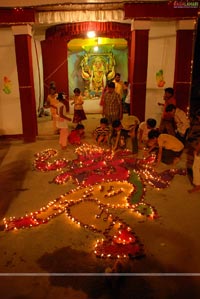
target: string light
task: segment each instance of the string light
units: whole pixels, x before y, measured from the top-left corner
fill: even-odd
[[[48,161],[57,155],[57,151],[52,149],[47,149],[39,153],[35,154],[34,169],[41,171],[45,171],[60,170],[65,168],[68,170],[61,173],[54,178],[53,183],[62,184],[72,178],[77,187],[62,195],[37,211],[31,212],[20,218],[12,217],[3,220],[5,231],[16,230],[23,228],[32,228],[47,223],[64,212],[69,220],[75,225],[80,228],[88,229],[95,233],[99,233],[103,235],[104,239],[96,241],[94,252],[97,257],[106,258],[125,258],[143,255],[143,246],[124,220],[115,215],[114,211],[118,209],[128,209],[136,215],[153,219],[157,218],[157,213],[154,207],[144,201],[147,184],[157,189],[168,187],[169,183],[176,174],[186,175],[186,171],[182,169],[171,169],[159,174],[155,171],[151,165],[155,160],[155,156],[150,156],[144,159],[139,159],[133,158],[132,153],[127,150],[114,154],[109,150],[105,150],[94,145],[84,144],[76,149],[77,159],[70,161],[63,159],[57,159],[52,162]],[[89,218],[89,206],[91,211],[96,210]],[[84,207],[87,212],[83,213]]]

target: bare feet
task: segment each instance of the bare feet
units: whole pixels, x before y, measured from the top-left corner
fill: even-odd
[[[59,129],[55,130],[54,133],[55,135],[59,135],[60,131]]]
[[[179,159],[181,158],[177,157],[175,159],[174,157],[173,166],[174,166],[181,160]]]
[[[197,186],[196,186],[193,188],[189,190],[188,189],[188,193],[192,193],[200,191],[200,185],[199,185]]]

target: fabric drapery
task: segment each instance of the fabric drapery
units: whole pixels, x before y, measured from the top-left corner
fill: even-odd
[[[79,22],[92,21],[103,21],[101,22],[113,21],[118,22],[124,20],[124,11],[120,9],[116,9],[118,10],[90,10],[68,11],[57,11],[39,12],[36,16],[37,22],[41,24],[48,23],[46,24],[65,23]]]
[[[192,71],[192,65],[193,49],[192,45],[194,44],[194,34],[193,30],[177,30],[176,43],[176,54],[175,65],[174,84],[175,94],[177,102],[177,106],[181,109],[185,111],[187,111],[187,107],[189,106],[190,92],[191,87]]]
[[[97,36],[113,38],[121,38],[130,39],[131,31],[131,26],[130,24],[126,24],[114,22],[77,22],[79,23],[74,23],[62,24],[51,27],[46,30],[46,39],[64,39],[67,41],[69,41],[74,38],[84,38],[87,31],[96,31]]]
[[[148,50],[149,30],[136,30],[132,32],[131,47],[130,52],[130,56],[129,75],[131,86],[131,114],[136,115],[139,119],[141,121],[145,119],[146,92],[147,69],[148,61]]]

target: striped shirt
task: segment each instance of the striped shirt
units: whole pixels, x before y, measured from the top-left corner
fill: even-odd
[[[109,118],[106,116],[112,116],[113,120],[118,119],[120,119],[121,99],[119,95],[119,94],[114,91],[112,92],[106,92],[104,98],[104,113],[106,118]]]
[[[110,130],[109,126],[103,127],[99,126],[94,130],[94,134],[96,137],[101,136],[108,136],[110,134]]]

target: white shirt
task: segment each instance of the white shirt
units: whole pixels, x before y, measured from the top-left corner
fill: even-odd
[[[130,104],[130,84],[128,85],[127,94],[125,99],[125,103]]]
[[[151,129],[149,129],[147,128],[147,124],[144,120],[144,122],[141,122],[139,126],[139,133],[138,131],[139,135],[141,130],[142,132],[142,136],[141,141],[145,142],[148,141],[148,134]]]
[[[67,117],[68,117],[65,105],[61,102],[59,102],[57,106],[57,115],[56,124],[57,128],[68,128],[68,121],[64,118],[61,117],[60,114],[61,107],[63,107],[63,115]]]
[[[178,132],[182,135],[184,135],[186,131],[190,126],[190,124],[189,120],[186,115],[186,113],[182,110],[178,108],[177,107],[175,113],[174,118],[177,128],[177,132]]]

